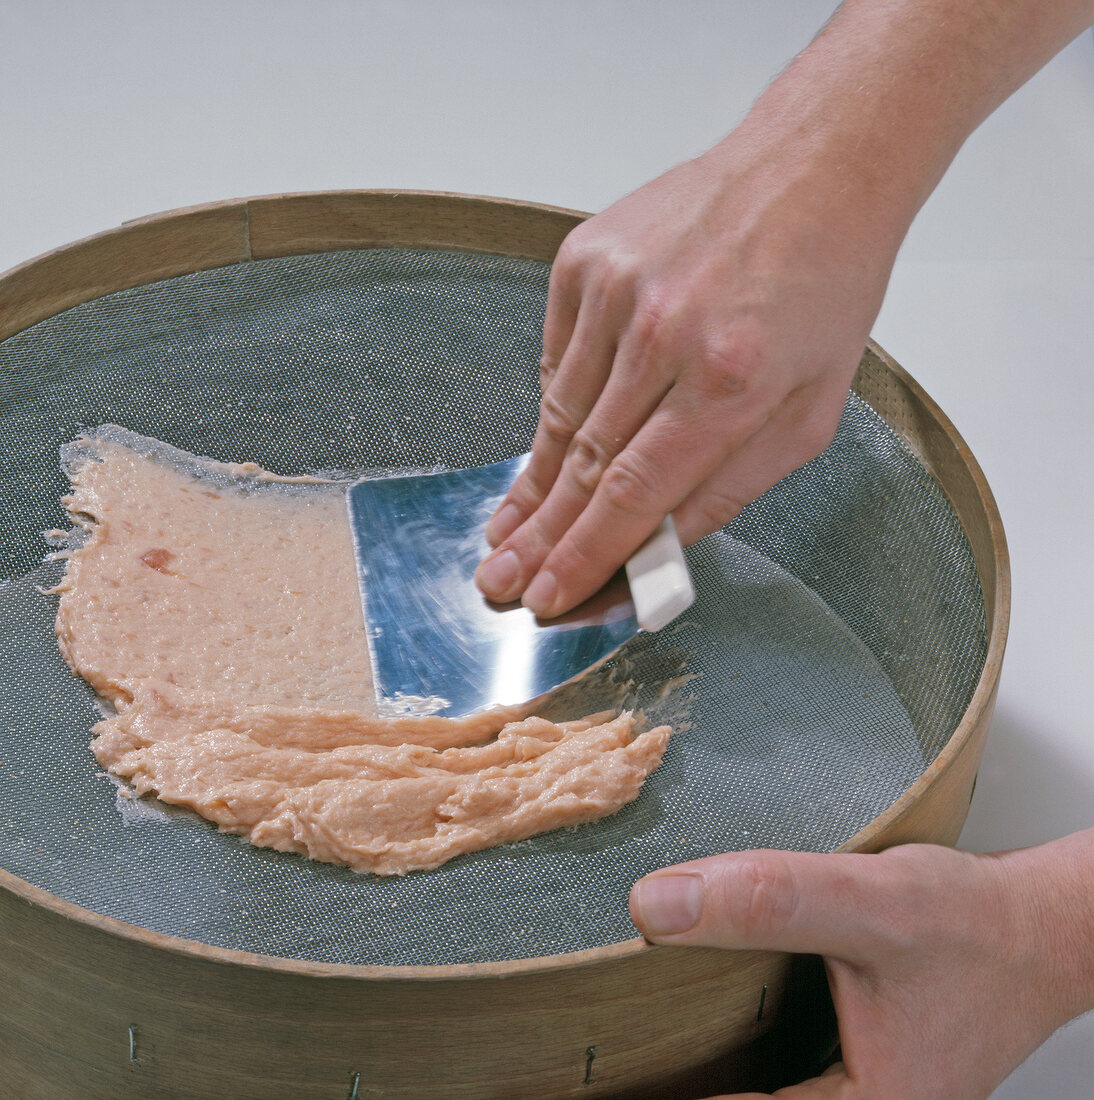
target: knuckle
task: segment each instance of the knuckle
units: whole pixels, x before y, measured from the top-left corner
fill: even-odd
[[[591,497],[603,480],[612,458],[595,437],[583,429],[578,429],[572,436],[567,457],[568,472],[574,483],[583,494]]]
[[[707,532],[716,530],[731,522],[744,508],[748,502],[741,494],[724,491],[710,490],[695,505],[697,519]]]
[[[665,296],[654,286],[646,286],[636,304],[631,322],[636,337],[642,345],[656,353],[672,339],[674,327],[672,322],[676,312]]]
[[[629,515],[641,514],[648,509],[650,501],[657,496],[658,478],[646,460],[632,450],[628,450],[617,456],[604,471],[600,481],[600,489],[609,507],[616,512]]]
[[[636,284],[643,268],[638,255],[633,249],[619,244],[602,249],[598,257],[598,262],[601,276],[611,285],[624,286]]]
[[[884,880],[891,894],[899,896],[906,915],[917,928],[933,917],[941,916],[946,919],[945,907],[939,905],[939,900],[947,895],[952,888],[952,880],[948,872],[952,866],[950,852],[931,845],[911,843],[897,846],[885,852],[878,862],[883,873],[887,872],[888,877]],[[964,861],[968,853],[954,853],[952,859],[956,862]],[[939,867],[938,857],[941,853],[944,857],[947,867]]]
[[[707,349],[698,359],[696,365],[696,380],[703,400],[719,402],[738,398],[750,387],[756,374],[741,360],[728,351]]]
[[[552,270],[552,280],[557,280],[561,287],[573,285],[596,285],[609,292],[638,284],[643,268],[638,251],[625,240],[604,232],[594,233],[582,226],[572,232],[563,243],[556,256]]]
[[[557,357],[544,354],[541,358],[539,364],[539,379],[541,392],[545,392],[556,374],[559,366],[559,361]]]
[[[532,462],[510,492],[511,497],[529,518],[538,511],[547,499],[555,479],[551,471],[543,468],[536,462]]]
[[[533,460],[514,482],[506,495],[506,502],[514,505],[522,515],[522,523],[534,514],[544,502],[553,482],[549,474],[542,469],[533,456]],[[506,539],[506,544],[512,540]]]
[[[784,401],[785,414],[777,413],[782,423],[783,434],[788,444],[784,451],[786,474],[822,454],[832,443],[838,431],[843,409],[842,403],[836,408],[820,397],[815,396],[809,388],[802,388],[791,393]]]
[[[539,429],[547,440],[556,445],[568,445],[580,426],[579,419],[548,389],[542,396],[539,407]]]
[[[564,284],[575,277],[584,265],[587,251],[584,241],[585,235],[582,231],[583,226],[578,226],[568,234],[560,246],[552,263],[551,278],[552,283],[558,282]]]
[[[523,478],[512,486],[508,495],[508,502],[514,505],[525,520],[535,512],[542,503],[545,496],[544,489],[534,474]],[[511,540],[507,538],[506,543]]]
[[[793,877],[778,858],[747,858],[739,861],[731,888],[736,897],[735,911],[740,932],[746,937],[759,939],[780,933],[791,923],[798,905],[798,896]]]
[[[574,228],[562,242],[553,260],[550,278],[550,289],[561,292],[576,288],[584,283],[590,272],[601,274],[610,269],[614,249],[609,240],[593,231],[587,222]]]
[[[706,341],[695,363],[696,382],[705,399],[717,401],[735,400],[758,389],[770,374],[766,348],[757,334],[750,335],[737,331],[732,334],[725,333],[712,337]]]

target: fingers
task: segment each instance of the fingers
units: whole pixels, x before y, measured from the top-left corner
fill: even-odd
[[[550,464],[532,465],[529,482],[514,487],[525,511],[507,530],[491,565],[480,573],[480,583],[494,599],[515,599],[523,592],[525,604],[543,618],[561,614],[595,592],[650,534],[665,515],[673,512],[680,540],[687,546],[732,520],[744,506],[827,447],[837,430],[854,364],[822,373],[819,379],[782,396],[775,386],[743,385],[737,388],[701,375],[701,366],[674,379],[662,360],[637,361],[618,369],[629,349],[623,348],[601,395],[581,427],[569,431],[570,443],[559,466],[557,451]],[[643,378],[639,390],[619,380]],[[563,374],[555,385],[570,385]]]
[[[606,384],[583,423],[572,431],[560,464],[557,450],[543,450],[552,458],[542,461],[534,450],[527,481],[515,487],[506,504],[521,509],[533,506],[529,517],[508,531],[478,573],[479,584],[490,598],[508,600],[523,594],[524,603],[543,618],[561,614],[597,591],[673,509],[756,430],[776,402],[774,385],[741,383],[728,372],[711,369],[697,353],[697,365],[684,369],[641,337],[641,326],[619,349]],[[563,368],[548,393],[570,384]],[[551,483],[544,496],[543,470]],[[548,441],[537,437],[537,445],[547,447]]]
[[[590,413],[609,376],[616,353],[614,333],[629,307],[625,290],[612,285],[610,300],[601,284],[582,295],[581,268],[573,259],[576,248],[567,240],[552,266],[543,336],[543,353],[540,364],[541,408],[529,465],[511,488],[486,527],[486,539],[495,548],[540,507],[558,473],[573,435]]]
[[[542,617],[550,618],[581,602],[607,582],[618,567],[638,549],[665,516],[673,511],[696,479],[703,479],[719,462],[730,433],[702,432],[696,419],[686,412],[687,398],[677,396],[681,387],[675,387],[625,448],[614,455],[580,439],[573,448],[541,510],[513,536],[513,544],[536,571],[524,595],[524,603]],[[739,419],[735,426],[743,434],[751,428],[751,420]],[[690,432],[691,446],[681,445]]]
[[[592,412],[609,376],[615,349],[607,335],[607,329],[593,324],[579,316],[570,349],[545,389],[541,400],[539,419],[528,466],[514,484],[487,525],[486,536],[490,545],[496,547],[541,506],[558,476],[573,437]]]
[[[516,598],[518,585],[528,584],[524,602],[543,618],[560,614],[596,591],[650,534],[665,515],[673,512],[681,542],[688,545],[733,519],[742,507],[829,445],[847,395],[837,379],[818,394],[818,387],[803,387],[768,410],[776,396],[752,391],[740,396],[712,395],[709,389],[686,376],[678,380],[651,414],[644,403],[609,383],[600,402],[575,436],[552,488],[536,513],[506,539],[506,547],[522,563],[508,579],[512,587],[502,598]],[[608,434],[608,425],[615,425],[615,438],[595,445],[590,441]],[[619,438],[636,432],[626,447],[612,453]],[[657,394],[653,380],[646,391]]]
[[[541,393],[548,387],[571,342],[579,314],[582,297],[579,278],[573,268],[560,253],[552,267],[549,283],[543,334],[543,353],[540,365]]]
[[[811,953],[863,965],[894,946],[896,930],[890,927],[891,893],[878,856],[757,851],[717,856],[660,870],[636,882],[629,904],[633,921],[649,940],[663,944]]]

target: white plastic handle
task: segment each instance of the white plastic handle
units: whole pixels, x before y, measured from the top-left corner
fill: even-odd
[[[625,567],[638,624],[645,631],[652,632],[662,629],[691,605],[695,598],[694,588],[672,518],[668,516],[627,562]]]

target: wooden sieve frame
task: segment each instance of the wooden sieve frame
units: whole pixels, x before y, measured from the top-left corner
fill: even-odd
[[[0,869],[0,1061],[6,1094],[29,1100],[73,1094],[92,1100],[125,1097],[306,1097],[316,1100],[361,1100],[365,1098],[676,1097],[781,1086],[811,1071],[831,1052],[836,1034],[819,961],[771,953],[657,947],[637,938],[617,945],[527,960],[444,966],[378,967],[298,961],[224,949],[148,931],[68,903]],[[47,253],[0,276],[0,340],[82,302],[126,288],[219,266],[288,255],[363,248],[436,248],[550,262],[566,234],[588,215],[540,204],[449,193],[375,190],[288,194],[213,203],[149,216]],[[842,846],[841,851],[869,852],[909,841],[954,844],[964,823],[996,696],[1009,619],[1011,577],[1003,528],[992,494],[971,452],[940,409],[903,369],[871,341],[853,387],[893,428],[940,484],[966,532],[982,585],[988,640],[986,663],[964,717],[936,759],[897,801]]]

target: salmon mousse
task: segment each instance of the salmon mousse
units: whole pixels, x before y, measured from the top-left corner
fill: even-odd
[[[662,758],[670,728],[641,729],[633,713],[605,714],[559,723],[497,709],[460,719],[380,714],[376,703],[343,482],[277,477],[252,464],[226,464],[194,456],[110,425],[67,446],[62,454],[72,489],[63,501],[72,520],[56,620],[59,648],[68,665],[100,695],[106,716],[93,727],[92,751],[102,767],[143,795],[185,807],[254,844],[385,876],[437,867],[455,856],[606,817],[634,799]]]

